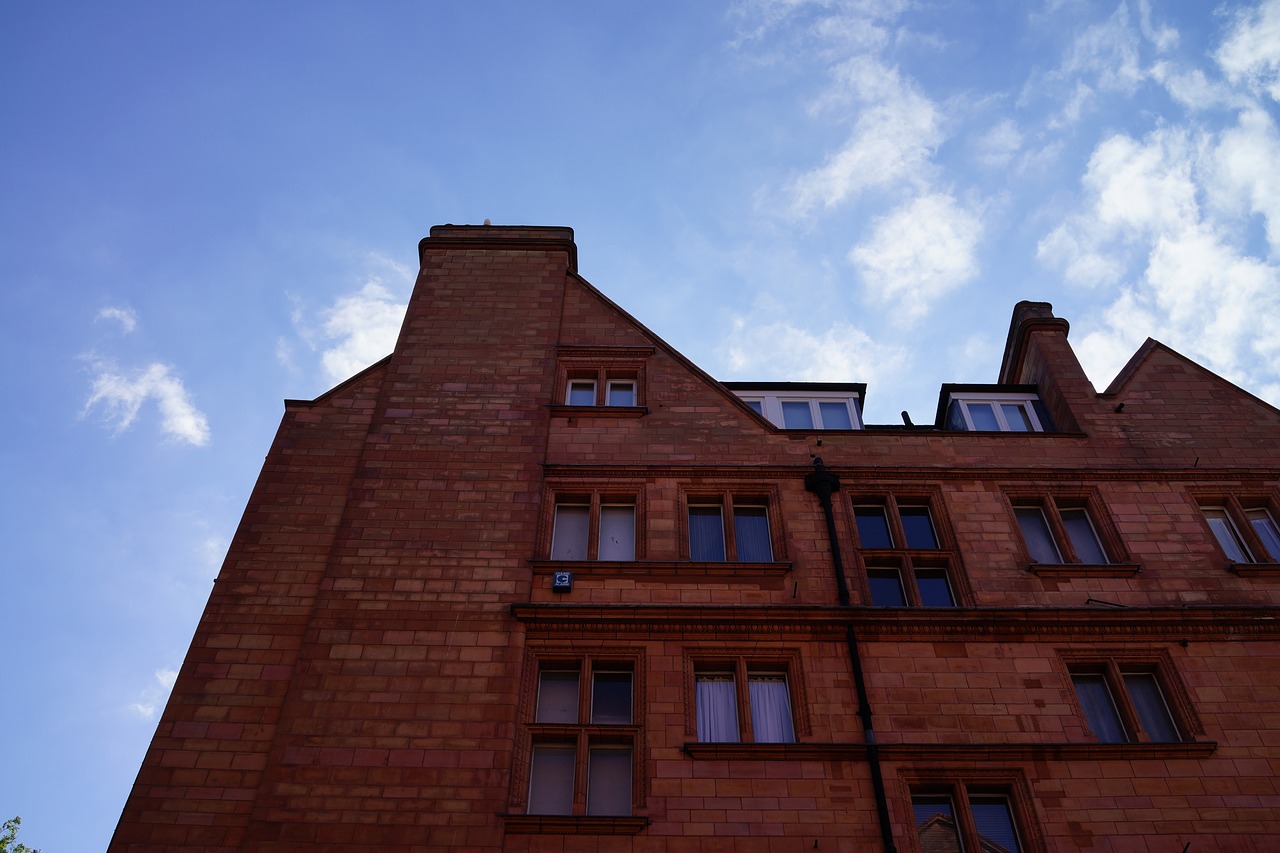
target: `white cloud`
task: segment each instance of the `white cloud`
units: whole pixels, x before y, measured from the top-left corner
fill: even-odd
[[[98,312],[95,320],[106,320],[119,323],[124,334],[130,334],[136,329],[137,323],[136,313],[130,308],[124,307],[105,307]]]
[[[1079,122],[1085,108],[1094,98],[1094,90],[1088,85],[1082,81],[1077,81],[1071,93],[1056,116],[1050,118],[1046,125],[1052,130],[1060,130],[1071,126]]]
[[[1145,274],[1138,285],[1123,292],[1104,312],[1099,327],[1085,336],[1078,347],[1083,367],[1098,382],[1115,374],[1146,335],[1159,338],[1236,383],[1248,388],[1273,387],[1280,372],[1280,269],[1237,251],[1206,225],[1196,225],[1177,235],[1163,235],[1155,240]]]
[[[1168,26],[1156,26],[1152,20],[1150,0],[1138,0],[1139,18],[1139,25],[1141,33],[1153,44],[1157,51],[1163,53],[1177,46],[1180,40],[1180,36],[1176,29]]]
[[[402,323],[413,276],[407,267],[380,255],[372,254],[366,259],[372,270],[365,273],[365,283],[356,291],[337,298],[332,305],[321,311],[319,329],[312,328],[305,322],[303,308],[295,303],[293,321],[296,332],[307,347],[321,350],[321,362],[327,379],[332,382],[343,381],[387,355],[393,349]],[[277,357],[287,368],[293,364],[292,347],[277,344]]]
[[[389,353],[393,348],[404,314],[404,303],[377,281],[367,282],[357,293],[340,298],[326,313],[323,330],[327,337],[339,341],[323,353],[322,362],[328,377],[333,381],[341,381],[353,375]]]
[[[154,678],[157,684],[141,690],[137,700],[127,706],[129,711],[143,720],[153,720],[159,708],[166,700],[176,680],[178,674],[177,670],[162,669],[154,671]]]
[[[858,269],[864,284],[864,292],[871,301],[892,306],[892,315],[908,323],[927,314],[937,299],[973,278],[978,272],[974,249],[983,232],[979,216],[959,206],[950,195],[935,193],[918,197],[876,221],[869,239],[852,250],[848,258]]]
[[[1038,256],[1074,283],[1114,286],[1127,281],[1077,347],[1083,364],[1094,381],[1104,385],[1148,334],[1160,339],[1232,381],[1249,388],[1275,388],[1280,371],[1280,266],[1247,251],[1250,216],[1263,216],[1273,253],[1280,240],[1280,182],[1273,165],[1280,157],[1280,134],[1266,112],[1255,109],[1241,112],[1236,125],[1214,133],[1205,129],[1161,127],[1139,140],[1120,134],[1110,136],[1097,145],[1081,182],[1084,193],[1081,209],[1055,228],[1039,243]]]
[[[777,377],[792,381],[833,381],[864,382],[885,381],[904,369],[908,354],[904,347],[876,343],[865,331],[845,322],[835,322],[823,330],[804,328],[785,318],[785,308],[771,300],[763,299],[756,304],[749,315],[735,315],[732,320],[732,330],[722,350],[732,370],[739,375],[749,375],[754,378]]]
[[[1255,8],[1242,10],[1237,13],[1233,30],[1214,56],[1229,80],[1235,83],[1243,83],[1270,96],[1273,100],[1280,101],[1280,0],[1265,0]]]
[[[1180,229],[1197,220],[1196,187],[1191,175],[1194,152],[1185,133],[1174,130],[1156,130],[1140,142],[1124,135],[1114,135],[1101,142],[1092,155],[1084,181],[1085,187],[1093,192],[1096,200],[1094,212],[1102,226],[1123,231],[1148,234]]]
[[[1200,215],[1193,172],[1198,150],[1184,131],[1160,128],[1140,141],[1119,133],[1103,140],[1095,149],[1081,182],[1086,192],[1086,208],[1054,228],[1037,246],[1037,257],[1043,262],[1061,270],[1069,283],[1094,287],[1114,284],[1121,279],[1131,260],[1124,246],[1182,230],[1199,221]]]
[[[1138,36],[1130,25],[1127,5],[1121,1],[1114,14],[1106,21],[1088,28],[1073,41],[1068,58],[1056,76],[1088,75],[1098,88],[1110,91],[1133,92],[1143,78],[1138,55]]]
[[[1223,131],[1209,157],[1210,163],[1206,189],[1213,201],[1228,210],[1240,210],[1262,215],[1271,253],[1280,257],[1280,134],[1272,118],[1263,110],[1254,108],[1241,111],[1236,126]]]
[[[989,129],[976,140],[976,151],[979,162],[986,166],[994,168],[1006,166],[1021,147],[1023,139],[1016,122],[1011,119],[1005,118]]]
[[[1163,85],[1174,100],[1192,110],[1202,110],[1230,104],[1238,99],[1230,89],[1216,81],[1210,81],[1201,69],[1184,70],[1170,62],[1161,61],[1154,64],[1150,70],[1151,78]]]
[[[944,139],[941,116],[936,106],[896,71],[869,57],[857,57],[843,64],[836,72],[836,85],[815,106],[816,111],[825,111],[851,103],[857,109],[858,117],[850,137],[840,149],[829,157],[824,165],[798,177],[793,187],[793,211],[803,215],[818,207],[832,208],[868,189],[885,187],[902,183],[922,189],[927,185],[933,152]]]
[[[158,363],[127,373],[121,372],[109,361],[91,360],[91,369],[94,374],[91,393],[83,409],[83,414],[101,404],[105,419],[119,434],[132,426],[143,404],[154,399],[160,411],[163,431],[174,438],[199,447],[207,444],[211,436],[206,416],[196,408],[180,379],[173,375],[169,366]]]

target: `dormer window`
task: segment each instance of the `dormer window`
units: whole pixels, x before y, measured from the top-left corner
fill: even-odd
[[[955,431],[1003,432],[1044,432],[1054,430],[1035,391],[1004,391],[970,390],[946,392],[944,385],[944,398],[946,402],[945,429]]]
[[[775,425],[784,429],[811,430],[849,430],[862,428],[860,414],[861,392],[865,386],[850,384],[824,383],[724,383],[727,387],[755,411]]]

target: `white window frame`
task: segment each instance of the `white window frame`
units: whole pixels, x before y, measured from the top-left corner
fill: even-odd
[[[565,405],[582,406],[592,406],[596,405],[597,383],[595,379],[574,378],[570,377],[566,384],[565,401]],[[573,398],[575,386],[584,387],[590,386],[591,403],[574,403]]]
[[[958,392],[950,395],[950,404],[956,404],[965,424],[965,431],[980,431],[974,425],[968,406],[972,404],[990,404],[1001,432],[1027,432],[1023,430],[1011,430],[1001,406],[1011,404],[1020,405],[1027,417],[1033,432],[1044,432],[1045,428],[1034,405],[1039,399],[1038,395],[1023,393],[974,393]]]
[[[608,379],[606,385],[605,406],[629,406],[633,407],[638,404],[637,383],[634,379]],[[618,403],[614,402],[614,391],[624,387],[629,390],[631,397],[631,403]]]
[[[859,394],[814,393],[799,391],[791,392],[779,391],[763,393],[750,392],[737,395],[747,404],[759,404],[761,409],[760,414],[776,426],[786,429],[783,411],[782,403],[808,403],[814,430],[843,429],[843,427],[828,427],[824,425],[821,410],[821,404],[843,404],[848,412],[851,429],[858,430],[863,428],[859,407]]]

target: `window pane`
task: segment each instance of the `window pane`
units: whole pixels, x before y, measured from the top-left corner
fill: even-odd
[[[575,751],[573,747],[563,746],[535,746],[533,750],[529,792],[528,812],[532,814],[551,815],[568,815],[572,813],[572,807],[575,763]]]
[[[568,405],[579,405],[590,406],[595,405],[595,381],[570,381],[567,401]]]
[[[1086,511],[1082,508],[1060,509],[1060,516],[1068,537],[1080,562],[1084,564],[1097,565],[1107,564],[1108,560]]]
[[[589,519],[589,507],[585,505],[560,504],[556,505],[551,554],[551,560],[587,560],[587,550]]]
[[[1001,409],[1009,431],[1034,431],[1034,426],[1022,404],[1001,404]]]
[[[758,414],[763,415],[763,410],[762,401],[745,400],[744,402]]]
[[[1090,729],[1100,742],[1109,743],[1127,742],[1128,738],[1121,722],[1104,676],[1100,673],[1075,673],[1071,677]]]
[[[799,402],[795,401],[787,402],[783,401],[781,405],[783,413],[784,427],[790,429],[812,429],[814,425],[812,415],[808,401]]]
[[[920,549],[936,549],[938,545],[928,508],[923,506],[915,507],[899,507],[899,514],[907,543],[907,548]]]
[[[1020,848],[1011,810],[1007,799],[1003,797],[985,796],[970,796],[970,807],[975,826],[978,832],[983,851],[1009,851],[1009,853],[1019,853]]]
[[[1225,509],[1217,507],[1208,507],[1203,509],[1207,521],[1222,549],[1229,559],[1237,563],[1252,562],[1252,558],[1241,541],[1229,516]]]
[[[868,569],[868,578],[873,606],[905,606],[906,602],[899,573],[896,569]]]
[[[734,518],[735,540],[738,560],[748,562],[769,562],[773,560],[766,507],[762,506],[744,506],[734,505]]]
[[[785,676],[750,675],[748,681],[754,740],[758,743],[791,743],[795,740]]]
[[[593,747],[589,750],[587,815],[629,815],[631,811],[631,799],[632,764],[630,747]]]
[[[1015,513],[1024,539],[1033,561],[1038,563],[1055,564],[1061,563],[1061,557],[1050,531],[1041,509],[1037,507],[1017,507]]]
[[[593,676],[593,687],[591,720],[593,724],[624,725],[632,723],[632,678],[630,672],[596,672]]]
[[[955,604],[945,569],[922,569],[916,571],[916,580],[922,606],[931,607],[953,607]]]
[[[1142,726],[1150,739],[1155,742],[1179,742],[1181,738],[1154,673],[1146,672],[1123,672],[1123,679]]]
[[[601,509],[599,553],[599,560],[631,561],[635,559],[635,507],[631,505],[615,504],[605,504]]]
[[[962,849],[950,798],[945,796],[916,796],[911,799],[920,845],[921,851],[945,851],[949,853],[959,853]]]
[[[1273,562],[1280,562],[1280,529],[1278,529],[1275,521],[1266,509],[1259,508],[1247,510],[1246,514],[1254,531],[1265,547],[1268,552],[1266,556]]]
[[[855,519],[861,548],[892,548],[893,544],[883,507],[875,506],[860,506],[855,508]]]
[[[850,416],[847,403],[823,402],[819,404],[822,427],[829,430],[836,429],[852,429],[853,425]]]
[[[578,723],[578,702],[579,672],[575,670],[547,670],[540,673],[535,723]]]
[[[974,430],[983,431],[999,431],[1000,427],[991,404],[987,403],[965,403],[966,407],[973,425]]]
[[[612,406],[635,406],[635,383],[628,381],[613,381],[608,383],[608,396],[607,405]]]
[[[695,701],[699,742],[738,742],[740,738],[736,705],[736,694],[733,677],[727,674],[705,674],[697,676]]]
[[[721,509],[718,505],[690,505],[689,513],[690,559],[694,561],[725,561],[725,547]]]

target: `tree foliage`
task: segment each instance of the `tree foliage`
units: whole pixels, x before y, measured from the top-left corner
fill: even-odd
[[[21,818],[16,816],[4,822],[0,827],[0,853],[42,853],[37,849],[29,847],[17,841],[17,835],[21,822]]]

